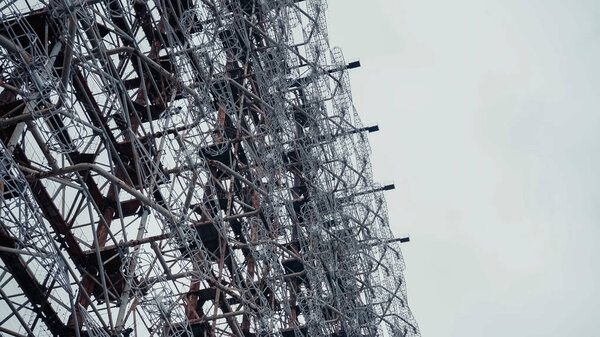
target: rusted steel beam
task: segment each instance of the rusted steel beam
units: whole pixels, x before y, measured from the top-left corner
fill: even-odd
[[[47,300],[47,291],[37,280],[19,255],[14,253],[0,251],[0,258],[29,301],[34,307],[34,309],[50,331],[54,336],[75,336],[75,330],[67,326],[62,322],[57,313]],[[11,248],[17,249],[18,245],[16,240],[12,238],[6,229],[4,224],[0,222],[0,245]]]
[[[55,171],[39,171],[26,176],[27,180],[35,180],[44,179],[56,176],[59,176],[71,173],[85,171],[92,171],[98,174],[133,196],[149,207],[155,210],[162,215],[173,221],[177,221],[177,217],[167,209],[161,206],[125,182],[114,175],[108,172],[98,165],[89,163],[81,163],[70,166],[61,168]]]
[[[59,235],[59,242],[65,246],[67,251],[73,258],[76,264],[82,260],[84,256],[83,252],[76,239],[70,230],[69,226],[63,218],[46,189],[40,181],[30,181],[29,184],[33,194],[40,207],[44,216],[49,222],[56,234]]]

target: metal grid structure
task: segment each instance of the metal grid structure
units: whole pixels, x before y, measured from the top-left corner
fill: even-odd
[[[373,183],[366,135],[378,128],[362,126],[352,103],[347,70],[358,63],[346,64],[339,49],[329,47],[325,18],[326,3],[316,0],[0,0],[0,334],[8,336],[328,336],[419,336],[418,328],[407,305],[399,241],[390,232],[383,191],[391,187]]]

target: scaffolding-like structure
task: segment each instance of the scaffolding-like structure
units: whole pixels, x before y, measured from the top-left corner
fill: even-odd
[[[347,69],[358,66],[358,62],[346,63],[339,49],[328,46],[324,0],[3,0],[0,9],[0,336],[215,336],[266,337],[419,336],[417,326],[407,305],[399,241],[390,232],[383,191],[392,187],[377,185],[372,179],[367,134],[378,127],[363,127],[352,104]]]

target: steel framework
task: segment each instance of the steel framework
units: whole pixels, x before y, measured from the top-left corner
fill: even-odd
[[[378,127],[363,127],[352,104],[347,70],[359,63],[346,64],[339,49],[329,47],[325,18],[326,3],[316,0],[0,0],[0,333],[9,336],[336,336],[419,336],[418,328],[407,306],[399,241],[390,233],[383,191],[392,187],[373,183],[366,135]]]

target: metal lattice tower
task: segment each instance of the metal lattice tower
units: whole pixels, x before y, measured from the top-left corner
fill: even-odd
[[[363,127],[352,104],[347,70],[358,64],[345,62],[340,50],[329,46],[325,18],[326,4],[321,0],[0,0],[0,334],[8,336],[296,336],[419,336],[418,328],[407,305],[399,241],[390,232],[383,191],[391,187],[373,183],[366,135],[377,127]]]

